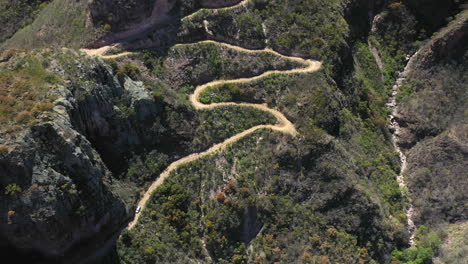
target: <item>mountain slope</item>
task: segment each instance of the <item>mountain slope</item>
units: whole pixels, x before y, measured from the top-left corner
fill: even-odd
[[[99,0],[87,1],[54,0],[45,5],[32,4],[5,22],[24,21],[4,33],[5,38],[18,31],[2,44],[0,65],[0,254],[23,256],[28,263],[124,263],[409,263],[439,261],[451,259],[463,249],[460,229],[466,219],[464,183],[466,163],[466,11],[445,26],[443,22],[458,11],[454,0],[443,4],[433,0],[415,1],[325,0],[283,1],[246,0],[186,1],[143,0],[121,1]],[[397,111],[393,121],[402,128],[392,136],[387,103],[398,75]],[[410,245],[407,208],[416,208],[411,218],[417,224],[415,244]],[[396,135],[399,146],[407,156],[408,166],[403,168],[391,138]],[[398,185],[397,175],[402,171],[409,190]],[[417,49],[404,74],[399,74],[409,56]],[[321,69],[316,62],[304,68],[311,59],[321,60]],[[428,18],[435,9],[441,10],[433,20]]]

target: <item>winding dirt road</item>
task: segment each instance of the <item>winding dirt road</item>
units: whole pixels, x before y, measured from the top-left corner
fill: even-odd
[[[246,6],[251,0],[242,0],[236,4],[231,6],[216,8],[203,8],[189,15],[182,18],[182,20],[186,20],[191,18],[202,12],[204,11],[202,10],[213,9],[214,9],[219,12],[219,11],[223,11],[230,10],[237,8],[241,6]]]
[[[252,133],[257,130],[262,129],[269,129],[294,136],[296,136],[297,132],[293,124],[280,112],[261,104],[239,103],[228,102],[222,103],[204,104],[199,101],[199,97],[203,91],[211,86],[228,83],[247,83],[274,74],[290,74],[314,72],[321,68],[321,63],[317,61],[305,60],[301,58],[285,56],[270,50],[248,50],[227,44],[209,41],[204,42],[211,42],[222,45],[242,51],[252,53],[259,53],[266,52],[273,53],[279,56],[303,63],[307,67],[282,71],[276,70],[268,71],[260,75],[254,77],[229,80],[221,80],[213,81],[203,85],[198,86],[190,96],[190,101],[197,110],[214,108],[222,106],[233,105],[257,108],[270,113],[275,116],[278,122],[276,125],[258,125],[233,136],[220,143],[216,144],[204,152],[195,153],[178,160],[169,165],[166,169],[152,185],[148,189],[138,204],[143,211],[147,202],[150,198],[152,193],[160,186],[173,170],[177,169],[179,166],[216,152],[237,141],[247,135]],[[129,222],[128,229],[132,229],[137,223],[141,213],[135,215],[133,222]],[[189,44],[178,44],[181,45],[191,45]]]
[[[80,51],[84,52],[89,56],[96,57],[100,57],[104,59],[112,59],[127,56],[133,54],[133,52],[128,52],[128,51],[116,54],[110,55],[103,55],[106,53],[115,48],[117,47],[113,45],[109,45],[111,46],[106,46],[96,49],[80,49]]]
[[[146,205],[152,194],[164,181],[170,174],[180,166],[221,150],[242,138],[260,129],[269,129],[294,136],[296,136],[297,132],[293,124],[279,111],[260,104],[225,102],[220,103],[204,104],[199,101],[200,96],[204,90],[212,86],[230,83],[247,83],[275,74],[289,74],[308,73],[318,71],[322,65],[319,61],[308,60],[297,57],[292,57],[283,55],[270,49],[256,50],[251,50],[240,47],[214,41],[209,40],[196,43],[212,43],[246,53],[257,54],[266,53],[270,53],[283,58],[298,62],[305,67],[288,70],[275,70],[267,71],[257,76],[249,78],[242,78],[230,80],[217,80],[198,86],[190,96],[190,101],[196,110],[205,109],[210,109],[222,106],[227,106],[232,105],[256,108],[270,113],[277,118],[277,124],[273,125],[258,125],[233,136],[220,143],[214,145],[207,150],[199,153],[194,153],[178,160],[170,164],[151,185],[137,205],[142,209],[129,224],[128,229],[133,229],[138,222],[141,215],[141,211],[145,209]],[[106,59],[116,58],[131,55],[133,52],[125,52],[113,55],[103,55],[116,46],[105,46],[98,49],[82,49],[81,51],[91,56],[100,57]],[[227,9],[234,8],[240,5],[244,5],[250,0],[245,0],[234,6],[222,9]],[[192,44],[178,44],[175,46],[186,45],[194,45]]]

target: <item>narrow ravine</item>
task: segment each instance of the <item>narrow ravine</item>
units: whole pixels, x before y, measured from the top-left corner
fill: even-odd
[[[400,125],[397,121],[396,117],[398,114],[398,106],[396,100],[399,89],[406,78],[413,64],[414,58],[418,55],[419,50],[415,53],[409,59],[403,71],[399,75],[392,88],[391,95],[389,96],[387,106],[391,111],[389,118],[390,122],[389,127],[392,134],[392,143],[400,158],[400,171],[397,177],[397,181],[402,192],[407,192],[404,190],[408,190],[407,183],[403,177],[407,167],[407,158],[405,154],[399,146],[398,139],[400,135],[401,129]],[[408,232],[410,236],[409,241],[410,246],[414,245],[416,229],[413,219],[414,217],[414,209],[411,202],[405,212],[407,219]],[[371,41],[368,41],[369,49],[377,64],[378,67],[382,72],[384,65],[376,47],[373,46]],[[376,27],[375,27],[378,16],[375,16],[372,25],[372,32],[376,32]],[[403,195],[408,195],[408,193],[403,193]]]
[[[395,83],[392,87],[392,91],[388,101],[387,106],[391,109],[390,120],[390,129],[392,132],[392,142],[396,151],[398,152],[400,158],[401,164],[400,174],[396,177],[400,187],[400,190],[408,190],[407,183],[404,177],[406,171],[407,165],[407,158],[405,154],[400,147],[398,143],[398,139],[400,135],[401,131],[401,127],[397,120],[396,116],[398,116],[398,106],[396,100],[397,94],[398,96],[399,89],[405,80],[412,67],[414,60],[417,56],[419,52],[419,50],[411,56],[408,61],[403,71],[399,75]],[[409,242],[412,247],[415,241],[416,227],[413,220],[415,212],[413,206],[410,202],[406,212],[408,231],[410,235]]]

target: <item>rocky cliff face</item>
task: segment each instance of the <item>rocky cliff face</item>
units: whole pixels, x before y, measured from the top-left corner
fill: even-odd
[[[23,127],[12,133],[2,133],[0,140],[2,151],[0,158],[0,237],[10,245],[21,250],[37,252],[43,255],[57,257],[67,253],[72,248],[85,239],[100,237],[95,241],[102,241],[121,229],[129,215],[128,206],[113,190],[118,181],[113,178],[112,170],[117,170],[124,154],[122,149],[131,149],[149,141],[148,137],[155,136],[146,132],[146,138],[141,130],[148,118],[154,119],[158,112],[158,106],[140,82],[133,81],[127,77],[120,82],[115,78],[111,68],[98,59],[94,59],[66,50],[39,52],[43,63],[50,65],[45,69],[60,76],[63,81],[50,87],[47,93],[55,98],[53,110],[39,115],[32,126]],[[21,55],[20,53],[1,65],[3,71],[9,71]],[[127,106],[134,114],[130,117],[125,115],[119,107],[123,108],[121,101],[124,95],[127,101]]]

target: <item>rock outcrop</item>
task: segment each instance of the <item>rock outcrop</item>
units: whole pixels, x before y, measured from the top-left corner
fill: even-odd
[[[53,58],[43,58],[49,66],[46,70],[59,75],[64,81],[50,87],[48,94],[56,98],[53,110],[41,114],[33,125],[22,128],[13,134],[3,134],[0,139],[3,150],[0,156],[0,234],[1,240],[10,246],[24,251],[38,253],[53,259],[69,254],[69,249],[80,247],[80,243],[87,239],[93,239],[93,243],[104,241],[121,230],[133,210],[129,211],[129,206],[115,192],[117,181],[112,171],[121,169],[125,150],[134,149],[157,139],[142,127],[155,125],[147,119],[154,119],[158,112],[158,106],[142,84],[125,77],[121,83],[114,75],[112,68],[99,59],[90,58],[69,50],[53,51]],[[119,108],[126,108],[131,114],[127,115]]]

